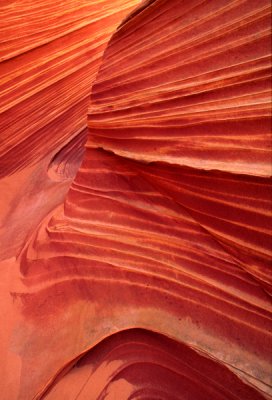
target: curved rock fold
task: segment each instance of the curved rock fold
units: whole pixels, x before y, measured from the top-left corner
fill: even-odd
[[[244,399],[272,399],[271,360],[271,206],[271,7],[268,0],[169,1],[163,0],[145,1],[130,13],[136,1],[66,2],[66,8],[61,10],[61,2],[50,3],[51,25],[46,30],[38,30],[47,0],[29,10],[29,4],[22,5],[20,21],[24,27],[25,14],[30,22],[24,37],[18,39],[6,25],[6,58],[12,67],[3,74],[4,143],[2,147],[3,175],[12,177],[29,169],[29,180],[35,165],[36,181],[41,178],[41,187],[52,189],[53,197],[45,208],[36,205],[31,196],[33,224],[28,230],[22,222],[21,239],[2,254],[7,257],[17,250],[16,276],[10,288],[17,315],[11,344],[22,363],[18,399],[160,399]],[[92,88],[88,111],[88,135],[83,114]],[[12,2],[6,12],[8,22],[14,20]],[[15,212],[10,237],[18,226]],[[49,199],[46,189],[39,202]],[[25,209],[23,201],[17,209]],[[36,46],[30,39],[35,35]],[[36,187],[35,196],[42,192]],[[48,30],[52,41],[48,43]]]

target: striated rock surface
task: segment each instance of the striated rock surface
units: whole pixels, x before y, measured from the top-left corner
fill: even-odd
[[[63,203],[46,211],[15,262],[8,261],[13,270],[11,289],[14,306],[9,306],[16,315],[11,344],[20,366],[20,384],[16,395],[18,399],[169,399],[272,399],[271,364],[272,325],[271,318],[271,201],[270,50],[271,14],[269,1],[206,1],[154,0],[145,2],[125,18],[112,37],[103,56],[103,61],[93,84],[88,114],[88,136],[83,161]],[[70,110],[54,125],[56,130],[65,122],[68,136],[59,134],[65,146],[54,153],[45,167],[54,191],[61,185],[68,187],[80,163],[85,133],[83,125],[80,135],[74,135],[70,118],[74,115]],[[132,2],[116,2],[101,8],[91,3],[99,18],[106,15],[107,6],[113,12],[118,5],[123,13],[113,15],[116,22]],[[25,168],[40,157],[33,141],[33,152],[24,155],[13,171]],[[69,81],[70,102],[85,96]],[[46,140],[48,153],[57,147],[57,134]],[[30,146],[31,127],[22,136],[25,147]],[[97,46],[104,29],[99,24],[93,46]],[[34,32],[37,43],[44,41],[44,32]],[[30,49],[31,41],[19,40],[23,50]],[[26,106],[26,117],[41,123]],[[4,144],[16,153],[16,141]],[[63,29],[52,24],[52,36]],[[10,173],[9,155],[5,158],[7,165],[6,175]]]
[[[13,256],[22,246],[37,224],[58,204],[62,202],[78,166],[74,159],[82,160],[82,150],[73,149],[73,156],[67,155],[67,167],[70,180],[56,186],[47,174],[48,166],[57,153],[73,139],[86,135],[86,115],[92,85],[101,62],[102,56],[111,35],[121,21],[140,0],[104,0],[100,1],[80,0],[46,0],[32,1],[18,0],[14,2],[6,1],[0,2],[0,106],[0,180],[0,189],[3,194],[0,200],[0,237],[3,245],[0,252],[0,259]]]
[[[11,295],[14,284],[20,276],[15,257],[26,243],[37,226],[57,205],[62,203],[82,158],[83,148],[87,132],[86,115],[92,84],[100,65],[104,50],[111,35],[122,20],[139,1],[135,0],[76,1],[72,0],[18,0],[14,1],[0,0],[0,208],[0,303],[1,312],[0,345],[0,398],[11,400],[18,398],[20,381],[21,361],[13,341],[17,331],[16,322],[20,316],[20,310],[15,307]],[[25,392],[25,398],[29,399],[31,395]]]
[[[135,329],[118,333],[106,339],[100,343],[89,352],[83,355],[64,378],[58,380],[50,392],[44,397],[48,400],[62,398],[79,398],[114,399],[127,400],[128,398],[163,399],[238,399],[237,394],[243,399],[263,399],[252,388],[244,384],[226,368],[215,362],[199,355],[188,347],[155,333]]]

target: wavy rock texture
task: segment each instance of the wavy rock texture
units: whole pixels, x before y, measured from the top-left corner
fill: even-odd
[[[68,158],[70,179],[57,187],[48,177],[46,172],[48,164],[58,151],[75,137],[86,134],[86,114],[92,85],[101,62],[102,55],[111,35],[121,21],[140,0],[103,0],[99,1],[81,0],[47,0],[31,1],[19,0],[14,2],[0,1],[0,75],[0,132],[0,166],[1,192],[8,192],[9,199],[1,198],[0,236],[4,245],[0,252],[0,259],[13,256],[25,242],[26,237],[52,208],[63,201],[64,196],[78,167],[75,158],[81,159],[81,148],[78,154]],[[28,214],[26,219],[21,214]]]
[[[268,1],[205,1],[156,0],[146,2],[126,18],[110,40],[92,90],[88,121],[89,132],[83,161],[64,202],[44,218],[27,243],[19,258],[21,277],[13,280],[13,300],[19,315],[12,344],[22,364],[18,398],[73,399],[267,399],[271,398],[271,240],[270,63],[270,5]],[[48,167],[48,174],[55,183],[71,179],[80,159],[83,133],[57,153]],[[65,162],[71,158],[74,169]],[[31,45],[26,40],[21,46]]]
[[[173,341],[158,334],[137,330],[131,330],[118,333],[106,339],[78,360],[68,374],[62,379],[58,380],[51,391],[46,395],[46,399],[63,398],[64,393],[69,398],[88,399],[86,398],[127,400],[128,398],[161,399],[179,399],[183,398],[194,399],[238,399],[237,394],[243,399],[262,399],[263,397],[255,393],[253,389],[244,384],[226,368],[213,361],[201,356],[193,351],[188,347]]]
[[[20,314],[13,305],[10,295],[14,281],[20,276],[14,257],[25,244],[37,226],[57,205],[62,203],[82,159],[83,144],[86,140],[87,128],[86,116],[91,87],[101,62],[102,56],[111,35],[122,20],[139,1],[135,0],[75,1],[71,0],[18,0],[14,1],[0,0],[0,83],[0,246],[1,290],[0,299],[2,327],[0,341],[1,345],[0,360],[0,397],[7,400],[17,399],[18,386],[20,382],[20,360],[13,348],[11,326],[18,319]]]

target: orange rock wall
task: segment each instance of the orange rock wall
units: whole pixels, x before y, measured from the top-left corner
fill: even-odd
[[[92,84],[101,62],[101,58],[111,35],[122,20],[140,0],[97,1],[51,0],[27,1],[21,0],[13,2],[2,0],[0,4],[0,74],[1,78],[0,83],[0,166],[1,192],[6,194],[1,197],[0,234],[3,245],[0,251],[0,259],[12,256],[17,253],[24,243],[26,238],[37,225],[57,204],[61,203],[82,158],[79,149],[78,160],[75,156],[68,160],[70,174],[57,185],[47,173],[51,160],[60,149],[78,135],[86,136],[86,115]]]
[[[40,138],[40,130],[30,131],[41,122],[30,100],[25,110],[29,126],[22,135],[24,145],[20,146],[11,134],[5,145],[14,149],[2,156],[7,165],[5,174],[14,179],[33,165],[46,166],[46,174],[53,197],[50,207],[32,203],[34,222],[27,241],[23,230],[21,242],[25,244],[16,261],[6,262],[12,270],[9,287],[14,305],[8,305],[15,316],[7,346],[17,355],[7,365],[20,371],[18,389],[13,398],[26,399],[161,399],[272,399],[271,385],[271,216],[270,35],[270,5],[268,1],[204,1],[154,0],[145,2],[125,18],[106,46],[104,17],[109,6],[112,33],[134,2],[91,3],[88,16],[80,7],[70,11],[67,3],[60,27],[52,18],[52,36],[63,28],[66,12],[73,18],[99,18],[99,25],[92,23],[86,37],[95,31],[91,53],[96,59],[93,69],[86,63],[86,71],[93,71],[88,90],[82,77],[82,93],[72,79],[72,72],[67,79],[68,102],[58,89],[51,110],[62,115],[44,126],[46,148],[40,157],[33,138]],[[88,114],[88,136],[83,161],[73,182],[74,174],[81,161],[86,130],[73,128],[83,114],[74,114],[68,106],[84,99],[92,88]],[[35,191],[43,194],[41,203],[49,197],[45,179]],[[45,32],[34,32],[37,43],[44,40]],[[12,166],[12,154],[18,154],[19,148],[25,150]],[[68,113],[61,113],[58,94],[63,100]],[[25,38],[20,43],[24,51],[32,44]],[[61,128],[62,123],[66,124],[69,144]],[[61,135],[50,135],[50,125]],[[65,72],[73,65],[68,57]],[[23,223],[15,218],[14,229]],[[91,60],[88,52],[83,56],[86,62]],[[103,62],[96,75],[104,48]],[[103,36],[103,47],[99,48],[99,39]],[[60,80],[50,88],[56,91]],[[65,201],[60,202],[69,186]],[[14,203],[19,199],[14,189]]]

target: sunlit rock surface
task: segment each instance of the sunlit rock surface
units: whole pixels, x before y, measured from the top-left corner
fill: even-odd
[[[0,120],[3,125],[2,168],[7,195],[1,195],[4,214],[1,234],[3,238],[1,272],[3,279],[3,310],[7,328],[3,334],[4,374],[3,393],[4,399],[162,399],[237,399],[271,399],[271,346],[271,209],[270,40],[271,27],[270,3],[266,1],[146,1],[129,14],[136,1],[90,2],[41,2],[30,8],[30,3],[10,2],[4,7],[6,40],[3,47],[3,57],[11,59],[4,64],[3,107],[8,107]],[[15,14],[26,37],[18,37],[11,29]],[[88,136],[82,163],[83,147],[87,133],[85,118],[89,93]],[[41,28],[46,9],[48,13],[48,28]],[[85,67],[79,68],[81,56]],[[63,75],[56,75],[61,65]]]

